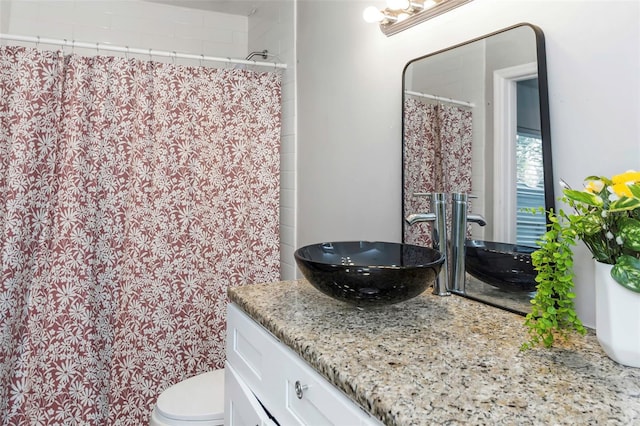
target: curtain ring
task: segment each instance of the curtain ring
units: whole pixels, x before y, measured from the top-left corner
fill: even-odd
[[[40,35],[36,36],[36,49],[40,48],[39,47],[40,41],[40,36],[38,36]]]
[[[200,67],[204,66],[203,65],[204,58],[204,54],[201,54],[200,61]]]
[[[99,42],[96,42],[96,47],[97,55],[100,55],[100,51]]]
[[[148,51],[149,56],[149,60],[151,61],[153,60],[152,55],[152,50],[150,47]]]
[[[176,51],[173,51],[172,54],[172,61],[175,66],[176,63],[176,58],[177,54]]]
[[[130,51],[129,46],[125,46],[126,49],[125,56],[126,59],[129,60],[129,53]]]

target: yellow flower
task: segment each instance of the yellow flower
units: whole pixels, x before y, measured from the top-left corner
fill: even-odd
[[[627,184],[631,184],[635,183],[640,182],[640,172],[631,170],[626,172],[612,177],[612,181],[614,185],[622,183]]]
[[[634,196],[626,183],[613,184],[612,189],[617,196],[622,197],[627,197],[631,198]]]
[[[621,196],[632,198],[633,195],[628,186],[630,184],[634,184],[640,182],[640,172],[634,171],[632,170],[612,177],[612,189],[614,193],[621,197]]]

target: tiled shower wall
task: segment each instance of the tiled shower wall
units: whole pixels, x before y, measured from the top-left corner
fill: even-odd
[[[283,280],[295,279],[297,270],[293,256],[296,246],[296,93],[295,10],[296,3],[292,0],[284,1],[265,1],[259,2],[255,13],[249,16],[249,51],[261,51],[266,49],[277,57],[269,57],[269,61],[275,60],[288,65],[282,80],[282,111],[281,174],[280,225],[281,249],[281,275]]]
[[[241,16],[137,0],[0,0],[0,33],[61,39],[72,41],[108,44],[138,48],[170,51],[220,57],[245,58],[250,51],[266,49],[277,57],[269,57],[267,61],[287,63],[289,68],[283,71],[283,89],[281,171],[281,270],[283,279],[292,279],[295,275],[293,256],[295,241],[295,74],[293,67],[295,53],[294,44],[294,1],[262,1],[251,16]],[[96,55],[96,49],[74,48],[75,54]],[[177,59],[176,63],[188,65],[198,65],[197,61]],[[172,58],[152,57],[158,61],[171,62]],[[41,44],[42,48],[56,49],[59,47]],[[34,45],[29,43],[9,42],[13,44]],[[114,52],[102,52],[103,54],[118,55]]]
[[[0,30],[4,33],[46,37],[80,41],[93,43],[97,42],[148,49],[164,50],[224,57],[245,57],[247,51],[248,29],[248,17],[231,15],[134,0],[2,0],[0,24]],[[94,50],[86,54],[96,54]]]

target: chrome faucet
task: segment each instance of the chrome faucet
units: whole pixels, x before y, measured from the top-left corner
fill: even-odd
[[[435,213],[414,213],[416,214],[411,214],[407,216],[406,220],[407,224],[412,225],[422,222],[432,222],[436,220],[436,218]]]
[[[467,222],[476,223],[481,226],[486,226],[486,221],[480,214],[467,214],[468,206],[468,194],[462,193],[452,193],[452,229],[451,234],[452,238],[451,245],[451,258],[452,260],[449,290],[454,292],[463,294],[465,293],[466,275],[465,260],[466,234]]]
[[[421,222],[432,222],[432,247],[442,253],[445,259],[440,272],[435,283],[433,293],[442,296],[446,296],[450,295],[447,289],[447,281],[449,277],[447,228],[446,213],[446,204],[447,198],[445,193],[415,193],[414,196],[429,196],[431,200],[431,213],[417,213],[408,215],[405,220],[410,225]]]

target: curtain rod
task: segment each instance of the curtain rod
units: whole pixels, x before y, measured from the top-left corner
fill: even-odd
[[[427,94],[419,92],[405,90],[406,94],[430,99],[454,104],[474,108],[475,104],[470,102],[462,101],[457,100],[445,97]]]
[[[159,50],[135,48],[130,48],[127,46],[119,46],[107,44],[80,42],[74,40],[46,38],[35,36],[27,36],[7,34],[0,33],[0,39],[33,43],[37,44],[41,43],[43,44],[58,45],[63,47],[96,49],[99,53],[100,50],[107,51],[122,52],[128,54],[136,54],[160,57],[166,57],[197,60],[213,62],[219,62],[250,65],[255,66],[272,67],[286,69],[288,65],[283,63],[259,62],[250,60],[226,58],[175,52]]]

